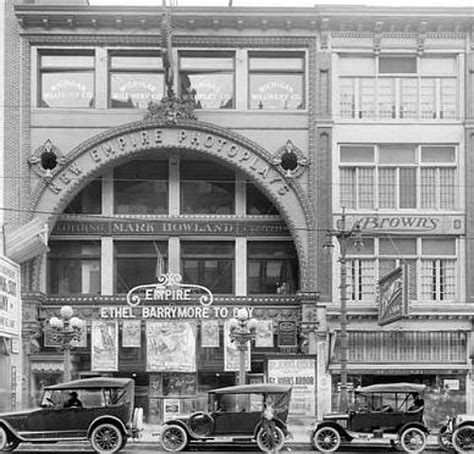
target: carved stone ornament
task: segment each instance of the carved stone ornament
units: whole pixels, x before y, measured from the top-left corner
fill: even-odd
[[[300,149],[296,147],[290,139],[288,139],[285,145],[279,149],[273,159],[273,165],[280,168],[288,178],[295,178],[301,176],[309,164],[309,162]]]
[[[51,179],[56,174],[60,171],[66,162],[66,158],[58,147],[52,143],[51,139],[48,138],[44,144],[37,148],[28,160],[28,162],[37,175],[47,180]]]
[[[150,102],[148,106],[148,111],[145,115],[145,119],[152,119],[162,121],[168,124],[175,124],[181,120],[197,120],[194,110],[195,105],[194,98],[191,96],[181,97],[183,98],[177,97],[173,92],[170,96],[166,96],[158,103]]]

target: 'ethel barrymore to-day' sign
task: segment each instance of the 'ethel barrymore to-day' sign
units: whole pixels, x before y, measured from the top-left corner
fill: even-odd
[[[384,325],[400,319],[407,315],[408,311],[408,267],[405,265],[397,268],[381,278],[378,283],[378,302],[379,316],[378,321],[379,325]]]

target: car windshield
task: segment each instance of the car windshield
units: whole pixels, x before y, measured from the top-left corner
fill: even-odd
[[[359,412],[363,411],[376,412],[380,411],[384,412],[399,411],[405,412],[415,408],[417,406],[415,402],[419,396],[418,394],[414,393],[356,393],[355,395],[354,410]]]

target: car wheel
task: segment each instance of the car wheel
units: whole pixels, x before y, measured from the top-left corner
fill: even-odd
[[[466,425],[461,427],[460,427],[454,431],[452,438],[452,442],[456,451],[461,452],[472,452],[474,449],[474,425]]]
[[[454,447],[452,441],[452,435],[449,431],[447,426],[445,425],[440,428],[440,429],[437,436],[438,442],[439,447],[444,451],[449,452],[455,452]]]
[[[180,426],[175,424],[171,424],[166,426],[162,429],[160,440],[163,447],[166,451],[175,452],[181,451],[187,446],[188,442],[188,436],[185,430]]]
[[[0,427],[0,452],[10,452],[17,448],[20,443],[16,438],[9,437],[7,433],[3,427]]]
[[[328,453],[336,451],[340,446],[341,442],[341,438],[340,434],[336,428],[329,426],[323,426],[316,430],[313,435],[313,443],[315,448],[319,451]]]
[[[420,429],[416,427],[412,427],[405,430],[401,433],[400,440],[400,444],[402,448],[405,452],[412,453],[418,453],[423,451],[426,445],[427,438],[425,433]]]
[[[277,452],[282,449],[285,441],[285,436],[283,432],[279,427],[275,426],[273,441],[270,437],[269,433],[263,428],[260,429],[257,434],[256,440],[258,448],[263,452]]]
[[[91,444],[94,450],[98,453],[109,453],[109,454],[118,452],[121,448],[123,441],[123,435],[120,429],[116,425],[108,423],[100,424],[93,429],[90,439]]]

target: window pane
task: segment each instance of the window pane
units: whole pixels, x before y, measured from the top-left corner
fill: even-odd
[[[41,68],[68,68],[85,69],[89,69],[94,67],[94,55],[83,55],[77,54],[75,55],[41,55]]]
[[[296,58],[286,57],[282,58],[274,57],[251,57],[249,61],[249,68],[251,71],[260,70],[274,70],[276,71],[289,70],[304,71],[304,58]]]
[[[358,208],[367,208],[374,209],[374,194],[375,190],[374,185],[374,168],[358,168],[359,204]]]
[[[162,68],[162,60],[161,56],[155,56],[151,54],[145,56],[123,55],[120,56],[116,55],[111,55],[111,69],[143,69],[156,70]]]
[[[271,201],[259,190],[256,186],[249,182],[247,182],[246,187],[246,213],[249,215],[277,215],[278,211]]]
[[[381,145],[379,148],[379,162],[386,164],[396,164],[400,163],[405,164],[411,164],[416,162],[416,150],[414,146],[408,145],[398,144],[396,145]]]
[[[431,57],[425,56],[420,59],[420,72],[422,75],[435,76],[439,77],[444,76],[455,76],[457,73],[457,62],[455,57]]]
[[[422,150],[422,162],[438,162],[455,163],[456,159],[455,147],[451,146],[423,146],[421,152]]]
[[[400,79],[400,101],[399,112],[400,118],[418,118],[418,80],[413,78]]]
[[[443,256],[456,254],[456,243],[454,239],[422,239],[422,255],[431,255],[438,256],[443,255]]]
[[[348,298],[353,301],[374,301],[375,299],[376,288],[375,269],[375,260],[371,259],[368,260],[354,259],[352,260],[348,260],[347,272],[348,276]]]
[[[416,169],[408,168],[400,168],[400,208],[416,208]]]
[[[164,92],[164,79],[162,74],[150,73],[122,73],[111,73],[110,83],[111,83],[110,107],[115,108],[119,107],[128,108],[147,108],[149,102],[158,102],[162,99]]]
[[[416,58],[410,57],[379,57],[379,73],[416,73]]]
[[[440,118],[457,118],[457,83],[456,79],[450,79],[440,79]]]
[[[379,177],[379,208],[397,208],[397,197],[396,174],[396,168],[380,168],[378,173]]]
[[[90,183],[76,195],[66,208],[64,213],[74,213],[97,214],[101,213],[102,202],[102,181],[99,179]]]
[[[436,208],[436,197],[437,193],[436,186],[436,168],[421,168],[421,208]]]
[[[374,162],[374,147],[372,146],[344,145],[340,147],[340,156],[341,162]]]
[[[375,79],[364,78],[359,81],[360,102],[359,103],[360,109],[359,114],[359,118],[374,118],[376,109],[375,86]]]
[[[458,207],[456,200],[457,200],[456,193],[456,169],[450,168],[440,168],[440,209],[457,209]]]
[[[349,241],[347,245],[347,254],[355,256],[358,255],[374,255],[374,238],[369,238],[363,237],[362,240],[362,248],[353,241]]]
[[[436,80],[431,78],[422,78],[420,82],[420,99],[421,119],[432,119],[436,118]]]
[[[268,110],[277,109],[288,110],[304,109],[303,94],[303,75],[295,74],[250,74],[250,109],[261,109]]]
[[[391,119],[395,118],[395,79],[389,78],[382,78],[378,80],[378,108],[379,118]]]
[[[340,191],[340,206],[351,209],[356,208],[356,168],[341,168],[340,173],[341,182]]]
[[[114,170],[114,209],[116,214],[164,214],[168,212],[168,161],[135,161],[122,165]]]
[[[340,109],[340,113],[341,117],[346,118],[355,118],[355,79],[351,78],[341,78],[339,83]]]
[[[414,239],[401,238],[387,239],[381,238],[379,241],[379,251],[380,255],[390,255],[394,256],[411,255],[416,255],[416,240]]]
[[[340,75],[363,76],[375,76],[375,64],[376,60],[372,57],[347,57],[343,56],[339,58],[338,65],[338,71]]]
[[[41,74],[41,103],[40,107],[63,108],[86,108],[93,107],[94,94],[94,75],[93,71],[73,72],[62,71],[57,73],[50,72]]]
[[[232,70],[233,72],[234,66],[234,59],[231,57],[192,57],[180,56],[180,68],[194,71],[201,70]]]
[[[197,74],[182,72],[180,74],[181,93],[185,95],[193,95],[195,102],[195,108],[201,109],[229,109],[234,108],[234,78],[233,74],[223,74],[211,70]]]

